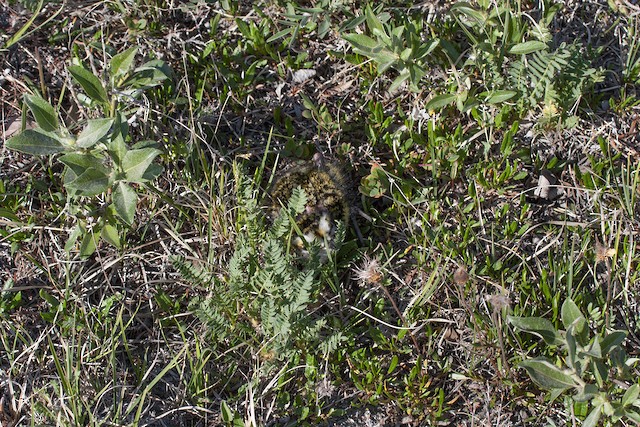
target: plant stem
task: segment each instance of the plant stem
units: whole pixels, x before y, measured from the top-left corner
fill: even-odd
[[[421,349],[418,343],[409,326],[390,293],[382,283],[379,285],[391,303],[394,309],[398,315],[401,320],[403,324],[407,329],[409,336],[410,336],[414,346],[420,355],[422,353]]]

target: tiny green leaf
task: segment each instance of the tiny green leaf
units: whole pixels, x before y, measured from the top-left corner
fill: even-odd
[[[387,375],[390,375],[396,368],[399,362],[399,359],[397,355],[394,355],[391,360],[387,373]]]
[[[75,192],[75,194],[82,196],[92,196],[103,193],[108,189],[110,178],[104,171],[99,169],[91,167],[87,169],[80,175],[72,181],[66,184],[67,187]]]
[[[100,141],[110,130],[114,122],[114,118],[104,118],[100,119],[89,120],[85,128],[80,133],[77,138],[76,145],[81,148],[90,148]]]
[[[20,218],[11,210],[10,209],[0,208],[0,218],[5,218],[15,222],[19,222]]]
[[[542,388],[549,389],[563,389],[572,388],[578,386],[579,384],[572,375],[559,368],[545,358],[536,358],[523,361],[518,365],[525,369],[535,383]]]
[[[221,403],[221,412],[222,420],[227,424],[232,422],[234,418],[234,412],[224,400]]]
[[[78,225],[77,225],[73,227],[68,239],[64,247],[65,252],[70,253],[73,248],[74,248],[79,237],[83,234],[84,230]]]
[[[50,132],[58,129],[59,125],[57,114],[53,106],[43,98],[37,95],[32,95],[24,94],[24,100],[39,126],[45,131]]]
[[[40,298],[44,300],[56,311],[60,304],[60,301],[54,296],[50,294],[44,289],[40,289],[39,294]]]
[[[134,189],[124,182],[120,181],[115,186],[113,194],[113,202],[115,206],[117,214],[124,220],[126,224],[131,225],[134,220],[138,197]]]
[[[60,141],[60,140],[46,133],[36,130],[28,129],[23,132],[9,139],[5,144],[7,148],[22,152],[27,154],[38,155],[49,155],[59,153],[65,151],[65,147]]]
[[[33,13],[31,17],[25,22],[23,26],[12,35],[6,42],[2,50],[8,49],[12,46],[20,41],[24,37],[27,32],[32,26],[34,22],[39,16],[45,2],[44,0],[39,0],[36,5],[34,1],[35,8],[33,9]],[[32,29],[31,32],[36,31]]]
[[[546,343],[552,345],[560,345],[564,342],[551,322],[543,318],[537,317],[522,317],[508,316],[508,320],[513,326],[526,332],[532,333],[543,338]]]
[[[68,66],[68,70],[71,74],[73,78],[83,89],[88,96],[94,101],[106,104],[109,102],[106,91],[100,79],[82,66],[78,65]]]
[[[125,175],[125,179],[130,182],[142,182],[144,174],[157,155],[158,155],[162,152],[154,148],[145,148],[141,149],[130,150],[126,152],[122,161],[122,167]]]
[[[513,46],[509,49],[509,53],[518,55],[519,54],[527,54],[542,50],[547,48],[547,46],[544,42],[533,40],[534,41],[529,41],[517,44]]]

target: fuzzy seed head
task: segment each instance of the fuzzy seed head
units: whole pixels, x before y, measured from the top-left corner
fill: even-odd
[[[372,285],[377,285],[381,282],[383,277],[380,266],[378,260],[365,255],[362,263],[360,267],[354,270],[354,278],[359,282],[363,284]]]
[[[465,267],[461,266],[459,267],[458,267],[454,273],[453,278],[455,283],[459,285],[465,284],[469,279],[469,276],[467,271]]]
[[[595,247],[595,253],[597,263],[604,262],[609,258],[612,258],[616,253],[615,249],[608,248],[607,246],[603,245],[598,242],[596,242]]]
[[[499,311],[505,308],[510,307],[511,302],[509,296],[502,294],[497,294],[493,295],[486,295],[485,298],[487,302],[489,302],[495,311]]]

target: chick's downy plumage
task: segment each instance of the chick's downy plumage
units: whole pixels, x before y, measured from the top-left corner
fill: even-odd
[[[271,201],[270,213],[274,218],[282,206],[286,206],[293,191],[296,187],[302,187],[307,197],[307,204],[304,210],[295,220],[307,242],[318,241],[331,243],[335,233],[336,221],[342,221],[346,224],[349,217],[349,206],[346,195],[344,177],[338,166],[325,162],[317,154],[312,161],[300,162],[292,165],[283,172],[275,181],[270,191]],[[293,242],[300,247],[304,246],[302,238],[298,237]]]

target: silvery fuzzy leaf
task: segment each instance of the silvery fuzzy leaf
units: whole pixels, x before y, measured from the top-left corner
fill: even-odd
[[[292,73],[292,83],[295,84],[300,84],[313,77],[317,74],[316,70],[312,69],[301,69]]]

